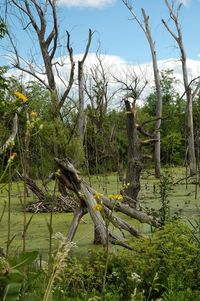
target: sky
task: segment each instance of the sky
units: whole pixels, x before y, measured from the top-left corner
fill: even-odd
[[[102,53],[118,57],[130,63],[137,64],[147,63],[151,61],[151,56],[148,44],[144,34],[135,21],[130,19],[131,17],[130,13],[121,0],[58,0],[58,13],[60,21],[60,32],[63,37],[63,41],[65,44],[66,36],[65,31],[68,30],[71,35],[72,44],[75,54],[79,54],[83,52],[87,41],[88,29],[90,28],[94,31],[91,49],[91,52],[95,52],[100,44],[100,48]],[[143,7],[148,15],[149,15],[153,38],[156,46],[158,59],[161,60],[172,58],[178,58],[179,53],[174,40],[171,37],[162,24],[161,19],[169,20],[169,15],[163,0],[133,0],[132,3],[135,11],[139,18],[141,18],[141,8]],[[199,37],[200,21],[200,0],[183,0],[183,5],[181,13],[181,20],[184,42],[188,58],[196,60],[200,60],[200,41]],[[18,49],[23,56],[27,58],[33,48],[30,39],[24,36],[25,31],[21,29],[19,22],[15,20],[13,14],[8,14],[8,20],[10,24],[10,28],[16,40]],[[3,50],[0,54],[0,63],[8,61]],[[5,39],[0,44],[8,49]],[[3,15],[4,6],[1,6],[1,15]]]

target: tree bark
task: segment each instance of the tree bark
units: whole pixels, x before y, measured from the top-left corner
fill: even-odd
[[[84,63],[87,57],[91,43],[92,37],[92,33],[91,29],[89,29],[88,40],[84,55],[82,59],[83,60],[78,61],[78,78],[79,96],[79,106],[78,117],[79,115],[78,122],[78,131],[79,137],[83,145],[84,138],[85,126],[84,107],[84,72],[83,67],[84,69]]]
[[[144,10],[145,9],[142,9],[143,19],[144,17],[145,33],[150,47],[152,59],[155,84],[156,90],[156,120],[157,118],[155,125],[155,133],[154,137],[156,141],[155,144],[154,152],[155,168],[155,174],[156,178],[160,177],[161,164],[161,160],[160,155],[161,157],[161,151],[160,144],[161,142],[160,131],[162,116],[162,94],[160,80],[160,75],[158,67],[156,50],[155,48],[155,44],[153,41],[149,24],[149,18],[146,14]]]
[[[78,228],[79,223],[81,219],[87,212],[81,205],[80,207],[79,207],[75,210],[73,219],[70,225],[70,227],[68,231],[66,239],[71,242],[73,239]]]
[[[164,25],[167,30],[175,40],[179,48],[181,57],[182,70],[184,87],[187,101],[186,110],[186,133],[188,148],[188,157],[189,161],[190,175],[192,175],[196,174],[196,165],[195,146],[194,139],[193,118],[193,99],[197,92],[199,88],[199,82],[197,86],[198,89],[195,89],[195,93],[193,95],[192,93],[188,78],[187,65],[186,58],[186,54],[183,42],[183,40],[181,28],[179,20],[179,13],[181,8],[181,4],[178,5],[177,12],[175,12],[174,8],[175,7],[170,4],[168,0],[165,0],[165,3],[169,11],[171,20],[173,21],[176,29],[176,33],[174,33],[168,25],[166,21],[162,20],[162,21]]]
[[[140,144],[138,139],[136,119],[135,112],[135,106],[133,103],[132,108],[130,102],[126,99],[123,101],[125,102],[126,112],[126,122],[128,142],[128,164],[126,176],[126,183],[127,187],[124,192],[126,201],[130,206],[131,207],[136,208],[138,194],[140,190],[140,175],[142,168],[142,160],[141,149]]]
[[[155,174],[156,178],[160,177],[161,162],[160,155],[160,150],[161,152],[160,145],[160,132],[162,112],[162,94],[160,80],[160,76],[157,61],[157,57],[154,40],[153,42],[150,26],[149,23],[149,16],[147,16],[145,10],[143,9],[142,8],[143,22],[141,22],[135,13],[133,7],[129,1],[127,0],[122,0],[122,1],[128,9],[132,15],[134,20],[136,21],[144,33],[149,44],[150,49],[152,58],[153,70],[155,83],[156,93],[156,110],[155,114],[156,116],[155,131],[154,138],[156,141],[154,149],[155,172]]]

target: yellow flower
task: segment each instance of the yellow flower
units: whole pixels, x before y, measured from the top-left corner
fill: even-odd
[[[97,205],[96,203],[93,207],[93,209],[97,211],[101,211],[103,208],[103,206],[102,205],[97,203]]]
[[[116,200],[121,201],[123,201],[123,196],[120,194],[116,196]]]
[[[112,199],[118,201],[122,201],[123,200],[123,196],[120,194],[112,194],[107,196],[109,197],[107,198]]]
[[[40,124],[39,129],[42,130],[44,126],[43,124]]]
[[[30,114],[31,119],[34,120],[35,120],[35,119],[37,116],[37,112],[32,111]]]
[[[14,95],[19,99],[23,101],[24,103],[28,101],[27,95],[26,97],[25,95],[18,91],[17,91],[13,93],[15,94]]]
[[[101,194],[97,192],[93,195],[93,197],[95,200],[99,200],[101,198]]]

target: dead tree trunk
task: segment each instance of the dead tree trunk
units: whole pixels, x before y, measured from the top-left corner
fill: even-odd
[[[156,110],[155,114],[157,119],[155,125],[155,133],[154,138],[156,139],[154,151],[155,169],[155,175],[158,179],[160,177],[161,163],[161,157],[160,159],[161,151],[160,145],[161,143],[160,136],[160,132],[162,113],[162,95],[160,79],[160,75],[158,67],[157,59],[157,55],[155,47],[155,44],[152,38],[152,36],[149,24],[149,16],[147,16],[144,10],[145,9],[142,9],[143,19],[144,17],[145,32],[150,48],[151,52],[153,67],[154,78],[155,82],[156,92]]]
[[[155,170],[155,175],[157,178],[160,177],[161,162],[160,155],[161,150],[160,147],[160,131],[162,116],[162,94],[160,80],[160,75],[157,62],[157,56],[156,52],[155,43],[153,40],[150,27],[149,20],[149,16],[147,16],[145,10],[143,9],[142,8],[143,22],[138,18],[134,11],[134,9],[130,2],[127,0],[122,0],[122,1],[128,9],[132,15],[133,16],[133,20],[136,21],[144,33],[148,42],[150,49],[152,58],[153,70],[155,84],[156,92],[156,109],[155,116],[156,114],[155,132],[154,136],[155,142],[154,152]]]
[[[84,68],[84,63],[88,54],[91,42],[92,36],[92,32],[90,28],[89,31],[88,40],[84,55],[82,59],[83,60],[78,61],[78,78],[79,96],[79,110],[78,115],[79,113],[78,124],[78,131],[79,137],[83,145],[84,135],[85,122],[84,113],[84,73],[83,66]]]
[[[126,201],[130,206],[131,207],[136,208],[138,194],[140,190],[140,175],[142,168],[142,164],[141,149],[138,138],[136,122],[136,117],[135,104],[130,104],[129,100],[125,99],[126,115],[127,139],[128,137],[128,164],[127,168],[126,181],[127,187],[125,190],[125,197]]]
[[[180,52],[182,68],[183,80],[186,97],[187,101],[186,110],[186,130],[188,149],[188,154],[190,173],[192,175],[196,174],[196,165],[195,146],[194,140],[193,117],[193,100],[200,87],[200,80],[198,83],[195,89],[194,93],[192,93],[191,86],[190,82],[189,84],[188,76],[186,58],[186,54],[184,46],[183,41],[181,26],[179,20],[179,14],[182,4],[178,4],[177,11],[175,11],[174,7],[175,6],[170,4],[168,0],[165,0],[165,3],[169,11],[171,20],[172,20],[175,26],[176,32],[173,31],[169,26],[165,20],[162,20],[163,23],[167,30],[175,40],[179,48]]]

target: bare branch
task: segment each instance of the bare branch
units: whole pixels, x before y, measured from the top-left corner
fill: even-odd
[[[177,42],[178,44],[179,40],[179,39],[175,34],[170,28],[164,19],[162,19],[162,23],[163,23],[167,30]]]
[[[137,124],[136,126],[138,131],[144,136],[149,137],[153,137],[153,134],[148,132],[148,131],[143,128],[142,126]]]
[[[88,54],[91,43],[93,32],[92,33],[91,29],[89,29],[88,39],[84,54],[82,60],[79,62],[82,64],[84,64],[86,58]]]
[[[53,24],[54,24],[53,28],[46,41],[47,45],[49,46],[53,38],[54,38],[53,48],[51,54],[50,53],[51,60],[52,60],[55,54],[57,48],[58,32],[58,26],[56,10],[55,1],[51,2],[51,1],[48,2],[50,3],[52,10],[53,20]]]
[[[130,1],[126,0],[122,0],[122,1],[128,9],[133,17],[133,21],[134,19],[138,24],[144,33],[146,34],[145,28],[142,23],[137,16],[134,11],[132,4],[131,5]]]
[[[67,47],[71,64],[70,76],[69,78],[68,85],[64,93],[63,94],[59,103],[59,110],[62,107],[71,89],[74,82],[75,63],[74,61],[73,54],[73,49],[70,44],[70,34],[67,30]]]

